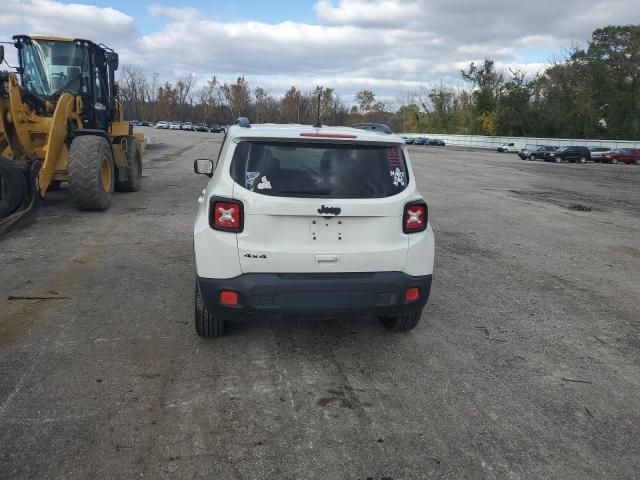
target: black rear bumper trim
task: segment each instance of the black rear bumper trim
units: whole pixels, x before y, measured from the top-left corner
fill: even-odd
[[[279,317],[292,315],[319,317],[366,316],[393,316],[413,313],[422,310],[430,295],[432,276],[410,276],[401,272],[368,272],[364,273],[261,273],[245,274],[229,279],[197,278],[198,286],[204,303],[209,311],[230,320],[246,316],[262,315]],[[230,290],[238,293],[239,302],[237,306],[222,305],[219,300],[221,290]],[[405,302],[404,298],[406,289],[415,287],[420,289],[420,297],[412,302]]]

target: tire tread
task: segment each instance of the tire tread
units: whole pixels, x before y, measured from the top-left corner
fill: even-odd
[[[72,200],[80,210],[95,210],[100,211],[107,210],[111,205],[111,196],[114,182],[112,181],[111,191],[105,192],[102,185],[101,174],[103,155],[108,155],[110,159],[113,179],[113,157],[110,144],[105,138],[95,135],[77,136],[72,142],[68,158],[69,189]]]

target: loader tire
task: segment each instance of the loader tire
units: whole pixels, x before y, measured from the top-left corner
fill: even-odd
[[[134,192],[140,190],[141,186],[142,170],[142,161],[140,151],[136,137],[129,136],[127,139],[128,143],[127,160],[129,171],[129,175],[126,181],[116,181],[115,186],[115,190],[121,192]]]
[[[71,198],[78,209],[84,210],[105,211],[111,206],[111,199],[114,188],[114,175],[113,156],[110,144],[104,137],[93,135],[77,136],[72,142],[69,153],[68,162],[69,188]]]
[[[22,171],[11,161],[3,157],[0,157],[0,218],[6,217],[16,211],[22,204],[26,200],[28,192],[26,178]]]

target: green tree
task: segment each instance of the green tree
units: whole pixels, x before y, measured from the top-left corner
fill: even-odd
[[[528,136],[528,122],[530,118],[530,89],[525,79],[525,71],[510,70],[511,78],[504,83],[498,101],[497,130],[501,135],[516,136]]]
[[[499,94],[503,83],[503,75],[497,72],[495,68],[495,64],[493,60],[485,59],[482,65],[478,66],[472,62],[469,67],[468,71],[462,70],[461,73],[464,80],[472,85],[473,112],[479,127],[480,132],[488,134],[493,130],[493,119],[496,114]],[[487,126],[491,126],[491,130],[487,130]]]

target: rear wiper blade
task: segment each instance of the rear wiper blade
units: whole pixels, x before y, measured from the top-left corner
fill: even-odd
[[[317,189],[313,190],[279,190],[278,193],[285,195],[304,195],[325,196],[331,194],[331,190],[327,189]]]

